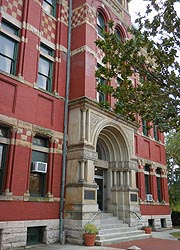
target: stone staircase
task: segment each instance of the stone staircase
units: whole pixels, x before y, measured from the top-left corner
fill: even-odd
[[[151,235],[147,234],[144,233],[144,230],[140,230],[136,228],[138,227],[129,227],[128,224],[124,224],[121,220],[118,220],[118,218],[109,213],[102,213],[100,214],[101,222],[101,229],[99,229],[98,234],[96,237],[96,245],[100,246],[109,244],[113,244],[121,242],[134,240],[143,239],[151,237]]]

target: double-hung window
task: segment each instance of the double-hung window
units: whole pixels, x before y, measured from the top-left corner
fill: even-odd
[[[4,20],[2,20],[0,32],[0,70],[10,74],[16,75],[16,69],[18,50],[18,42],[20,41],[19,34],[19,28],[16,27],[8,22]]]
[[[154,124],[153,127],[154,135],[154,139],[157,141],[159,141],[159,135],[158,126]]]
[[[143,135],[148,136],[149,135],[148,122],[147,121],[143,119],[142,122],[142,129]]]
[[[4,189],[5,180],[5,176],[7,161],[8,146],[9,142],[9,137],[10,133],[9,128],[0,125],[0,193],[1,195]]]
[[[56,1],[54,0],[43,0],[43,8],[46,13],[51,15],[54,16],[55,16],[56,5]]]
[[[144,167],[145,182],[145,192],[146,194],[150,194],[151,193],[150,186],[150,167],[147,163]]]
[[[48,165],[47,167],[49,148],[49,143],[48,138],[45,138],[40,136],[36,136],[33,138],[32,145],[32,150],[31,165],[30,180],[29,191],[31,196],[37,196],[44,197],[46,192],[46,187],[47,171]]]
[[[162,200],[162,196],[161,181],[161,169],[159,168],[157,168],[156,173],[157,187],[158,201],[161,202]]]
[[[37,82],[39,87],[50,92],[52,91],[52,83],[53,69],[53,65],[54,57],[53,59],[54,53],[54,51],[50,48],[42,44],[41,43],[40,50],[40,54],[38,70],[38,82]]]

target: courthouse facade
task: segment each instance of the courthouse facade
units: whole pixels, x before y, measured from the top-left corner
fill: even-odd
[[[113,107],[114,99],[96,91],[97,82],[95,71],[102,62],[102,54],[93,42],[98,38],[102,38],[102,31],[109,19],[113,20],[118,36],[125,41],[129,36],[127,29],[131,24],[127,0],[73,0],[71,10],[71,1],[65,0],[0,0],[0,7],[0,212],[0,242],[2,249],[7,249],[40,243],[50,244],[59,241],[63,233],[67,241],[82,244],[82,231],[83,225],[90,220],[96,212],[99,219],[98,210],[102,213],[111,213],[119,219],[131,226],[140,226],[148,223],[155,228],[171,227],[171,219],[169,205],[164,137],[155,125],[147,131],[149,124],[143,120],[139,128],[136,123],[127,121],[110,110],[102,109],[98,102],[107,99]],[[135,85],[138,80],[138,75],[133,75],[132,80]],[[119,79],[114,79],[111,84],[115,86],[119,84]],[[67,21],[70,14],[72,23]],[[68,103],[68,111],[64,108]],[[68,128],[66,134],[66,123]]]

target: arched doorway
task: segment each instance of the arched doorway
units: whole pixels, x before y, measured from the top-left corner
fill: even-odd
[[[129,183],[129,176],[128,171],[122,171],[126,168],[123,169],[125,162],[129,162],[128,151],[128,146],[126,141],[122,134],[116,127],[112,126],[107,126],[102,129],[98,136],[96,146],[96,150],[98,157],[97,162],[95,166],[95,174],[94,178],[97,185],[97,202],[100,210],[106,212],[111,212],[118,211],[119,193],[116,189],[119,186],[123,186],[125,182],[126,184]],[[121,176],[119,175],[123,175],[123,183],[120,183]],[[114,204],[116,204],[116,208],[113,208]]]

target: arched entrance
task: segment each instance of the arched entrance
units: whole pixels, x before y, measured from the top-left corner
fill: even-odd
[[[130,211],[129,207],[130,201],[130,192],[132,185],[136,181],[132,179],[136,176],[132,173],[134,162],[132,162],[130,157],[131,151],[131,145],[129,145],[129,141],[120,129],[113,126],[105,126],[100,132],[97,139],[96,146],[96,150],[98,157],[95,167],[95,173],[94,178],[97,185],[97,202],[100,210],[104,212],[112,212],[112,213],[125,221],[127,216],[126,211]]]

